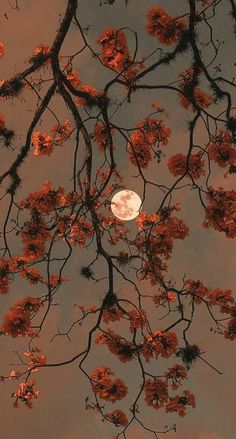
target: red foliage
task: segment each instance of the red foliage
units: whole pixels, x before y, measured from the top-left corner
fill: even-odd
[[[109,28],[101,34],[97,41],[100,46],[101,46],[102,50],[101,58],[104,64],[108,67],[116,71],[124,74],[128,78],[134,78],[138,70],[138,66],[134,63],[129,51],[126,36],[122,29]]]
[[[148,118],[141,121],[137,122],[136,127],[137,128],[135,132],[131,134],[130,139],[128,144],[129,158],[131,163],[136,166],[140,166],[140,168],[147,168],[149,164],[153,157],[152,152],[153,148],[159,148],[164,145],[167,145],[171,132],[169,128],[165,126],[164,122],[162,120],[153,118]]]
[[[208,205],[205,210],[205,219],[202,225],[206,228],[212,227],[216,230],[220,232],[224,232],[228,238],[234,238],[236,235],[236,191],[232,190],[230,191],[226,191],[221,187],[218,189],[213,189],[211,186],[207,195]]]
[[[219,134],[215,136],[211,136],[211,141],[208,145],[208,151],[210,159],[211,160],[218,164],[219,167],[223,168],[229,165],[235,165],[236,161],[236,151],[233,140],[232,136],[229,132],[224,130],[220,130]]]
[[[104,415],[106,419],[107,419],[113,423],[116,427],[124,426],[125,427],[128,423],[128,419],[126,415],[122,410],[116,409],[115,411],[114,409],[111,413],[107,413]]]
[[[180,40],[184,33],[187,29],[187,25],[185,21],[177,17],[172,17],[168,14],[164,8],[160,7],[154,7],[149,10],[147,17],[148,21],[146,28],[149,35],[155,36],[160,43],[166,45],[171,45],[176,44]]]
[[[124,398],[127,394],[128,390],[126,386],[122,380],[118,379],[112,380],[110,377],[115,374],[108,368],[106,367],[101,367],[92,372],[91,377],[91,382],[93,391],[97,395],[102,399],[106,400],[113,403],[119,400]]]
[[[166,406],[166,412],[177,412],[182,418],[186,413],[186,406],[189,405],[195,408],[196,406],[195,398],[193,394],[187,390],[184,390],[182,396],[176,396],[170,399],[167,405]]]
[[[11,395],[16,398],[13,405],[16,408],[18,408],[18,402],[19,400],[23,402],[29,409],[33,407],[32,403],[32,399],[36,399],[39,394],[39,390],[35,391],[34,389],[35,381],[33,380],[29,380],[24,383],[20,383],[16,392]]]
[[[187,176],[191,176],[193,178],[197,179],[204,175],[205,175],[204,164],[204,160],[201,160],[202,154],[203,153],[199,152],[198,153],[190,155],[188,161],[187,160],[187,156],[185,156],[180,153],[177,154],[171,157],[168,161],[168,167],[170,171],[174,176],[183,175],[186,173]]]
[[[158,409],[162,407],[164,407],[168,400],[169,395],[168,394],[168,384],[167,382],[160,379],[156,379],[152,380],[147,380],[145,383],[144,392],[145,390],[145,400],[148,406]]]
[[[183,108],[187,109],[191,108],[195,112],[195,104],[201,108],[205,109],[209,107],[213,101],[213,97],[205,92],[198,86],[193,83],[194,74],[194,70],[191,65],[187,70],[179,74],[180,81],[179,86],[183,93],[179,93],[179,97],[180,103]]]

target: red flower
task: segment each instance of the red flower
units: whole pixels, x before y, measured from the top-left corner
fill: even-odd
[[[24,255],[26,260],[30,262],[37,261],[43,258],[45,251],[45,247],[44,243],[32,242],[28,242],[24,247]]]
[[[113,423],[116,427],[122,426],[126,426],[128,423],[128,419],[125,413],[122,411],[118,409],[117,409],[109,413],[107,413],[104,415],[106,419],[107,419]]]
[[[68,72],[66,76],[67,80],[76,88],[78,88],[81,82],[81,81],[80,77],[78,73],[75,69],[71,68]]]
[[[134,132],[130,137],[130,141],[128,145],[129,157],[130,162],[134,165],[136,166],[140,165],[140,168],[147,168],[152,158],[150,146],[147,142],[144,142],[143,136],[142,134],[138,132]]]
[[[224,337],[227,339],[231,340],[231,341],[235,339],[236,337],[236,317],[233,317],[233,318],[229,320],[228,327],[226,331],[224,333]]]
[[[77,244],[81,247],[83,247],[86,245],[86,241],[93,236],[93,227],[91,223],[83,218],[80,218],[76,220],[72,216],[71,219],[70,230],[68,238],[72,246]]]
[[[199,87],[195,87],[192,94],[196,103],[199,107],[204,109],[209,107],[213,101],[213,97],[209,95],[205,92],[200,89]],[[189,109],[192,105],[191,100],[190,100],[182,94],[179,94],[180,103],[185,109]],[[192,106],[192,110],[195,111],[195,110]]]
[[[50,232],[47,230],[46,225],[43,219],[39,218],[35,222],[33,221],[26,222],[25,221],[23,230],[20,234],[22,238],[23,243],[28,244],[34,242],[32,243],[44,244],[46,240],[50,237]]]
[[[185,289],[189,291],[189,292],[193,297],[194,302],[197,304],[201,304],[202,302],[202,298],[208,296],[209,292],[208,288],[204,286],[202,282],[198,280],[196,281],[191,280],[193,279],[189,279],[185,281]]]
[[[79,90],[87,93],[87,98],[77,97],[75,100],[76,105],[79,107],[84,107],[85,105],[89,106],[93,106],[96,105],[96,100],[97,98],[102,96],[103,93],[98,91],[95,87],[88,85],[82,85]]]
[[[92,382],[91,382],[93,390],[100,398],[109,401],[113,403],[118,400],[124,398],[128,392],[128,390],[122,380],[118,379],[113,380],[109,377],[115,374],[107,367],[101,367],[93,371],[90,375]]]
[[[154,146],[159,147],[168,143],[168,139],[172,131],[167,127],[165,125],[162,120],[153,118],[147,118],[143,120],[136,123],[137,130],[132,133],[130,140],[127,147],[129,154],[129,159],[131,163],[142,168],[147,168],[152,158],[151,152]]]
[[[30,194],[26,199],[21,201],[20,206],[21,209],[25,208],[33,210],[37,210],[39,212],[43,213],[48,214],[53,211],[57,208],[65,206],[66,200],[64,194],[64,189],[60,187],[56,190],[52,189],[52,183],[49,181],[45,181],[44,185],[39,190],[35,192]]]
[[[103,122],[98,122],[95,126],[94,132],[96,143],[97,141],[98,145],[100,151],[104,151],[109,145],[109,136],[107,127],[105,126]],[[111,133],[112,134],[114,130],[112,129],[110,129]]]
[[[222,311],[224,312],[225,309],[228,310],[229,304],[235,302],[233,297],[232,296],[232,290],[228,289],[226,290],[222,290],[218,288],[214,290],[208,295],[208,302],[210,306],[216,305],[220,306]]]
[[[138,132],[141,132],[144,142],[146,142],[151,145],[153,145],[158,144],[158,148],[161,145],[165,145],[168,143],[168,139],[170,136],[171,132],[170,128],[167,127],[162,120],[154,118],[147,118],[143,120],[138,122],[137,121],[136,128],[138,128]]]
[[[103,314],[103,321],[106,323],[117,321],[121,321],[120,320],[123,314],[123,312],[114,305],[115,306],[111,306],[108,308],[104,309]]]
[[[9,283],[11,282],[12,278],[11,262],[9,259],[1,258],[0,259],[0,294],[7,294],[9,290]]]
[[[194,69],[191,65],[189,68],[179,74],[180,81],[179,84],[180,89],[183,91],[184,95],[181,93],[179,94],[180,104],[186,109],[192,108],[193,112],[196,109],[192,105],[193,99],[197,105],[201,108],[208,108],[213,101],[213,97],[209,95],[203,91],[197,86],[193,87],[192,85]]]
[[[31,284],[37,284],[40,280],[44,279],[43,278],[37,269],[31,268],[24,266],[20,268],[19,275],[20,278],[27,278]]]
[[[183,392],[183,396],[176,396],[173,398],[171,398],[165,408],[166,412],[177,412],[182,418],[185,414],[186,410],[186,406],[189,405],[195,408],[196,406],[195,398],[193,394],[192,394],[187,390]]]
[[[171,388],[174,390],[181,386],[182,382],[183,379],[187,378],[187,372],[185,368],[181,365],[177,364],[176,365],[168,369],[168,370],[165,374],[167,380],[171,381]]]
[[[28,370],[30,370],[32,372],[38,372],[39,370],[39,368],[37,366],[46,364],[46,359],[45,355],[42,354],[40,349],[36,348],[32,348],[30,352],[24,352],[24,356],[29,360],[28,363]]]
[[[39,391],[35,391],[34,388],[35,382],[34,380],[30,380],[24,383],[20,383],[16,392],[11,395],[16,398],[14,405],[13,403],[14,408],[18,408],[18,400],[19,400],[25,403],[25,404],[28,408],[32,408],[32,399],[36,399],[39,395]]]
[[[50,50],[50,47],[46,45],[41,44],[35,48],[33,54],[34,56],[45,55],[49,54]]]
[[[101,367],[99,368],[98,368],[91,373],[90,376],[92,380],[99,381],[105,377],[107,377],[115,374],[107,367]]]
[[[177,344],[178,346],[178,341],[177,337],[175,333],[170,331],[164,332],[161,330],[157,330],[152,335],[148,335],[144,342],[142,342],[141,347],[141,351],[146,361],[149,362],[151,358],[161,356],[165,358],[168,358],[176,352]]]
[[[63,142],[68,139],[73,131],[70,120],[66,119],[63,124],[58,124],[51,129],[51,131],[53,134],[53,141],[54,145],[59,145]]]
[[[38,298],[36,298],[28,296],[20,300],[15,303],[14,307],[11,308],[12,310],[15,309],[26,314],[30,315],[33,313],[38,312],[42,304],[41,300]]]
[[[126,38],[125,33],[121,30],[110,28],[103,32],[100,36],[98,40],[98,44],[102,47],[102,51],[101,58],[104,64],[117,72],[123,73],[129,78],[133,78],[137,74],[138,68],[136,63],[132,59],[130,55]]]
[[[210,159],[216,163],[222,168],[228,165],[233,166],[236,162],[236,151],[234,146],[233,148],[233,140],[229,132],[222,129],[217,137],[211,136],[211,141],[208,146],[208,151]]]
[[[169,45],[176,44],[181,38],[184,32],[187,28],[186,22],[182,19],[168,15],[164,8],[158,7],[154,7],[149,10],[149,12],[147,16],[148,20],[148,24],[146,25],[146,29],[149,34],[156,37],[161,44]]]
[[[144,389],[145,393],[145,400],[148,406],[150,406],[156,409],[163,407],[168,400],[168,385],[167,381],[164,381],[160,379],[155,379],[153,380],[147,380],[145,383]]]
[[[30,319],[28,314],[21,311],[22,310],[15,309],[11,309],[8,314],[5,315],[2,331],[7,335],[11,335],[13,337],[24,336],[28,333],[31,324]]]
[[[236,235],[236,191],[232,190],[230,191],[226,191],[221,187],[215,191],[211,186],[208,193],[207,198],[209,203],[205,211],[205,219],[203,223],[203,227],[207,228],[212,227],[216,230],[221,232],[225,232],[225,235],[229,238],[234,238]]]
[[[53,149],[53,141],[51,136],[46,133],[43,133],[43,134],[38,131],[36,132],[34,132],[32,136],[32,143],[35,148],[33,154],[37,156],[38,155],[49,155],[52,153]]]
[[[187,172],[186,176],[193,176],[191,177],[197,179],[199,178],[203,175],[205,175],[204,165],[204,161],[202,159],[201,161],[202,154],[201,152],[196,154],[191,154],[189,159],[188,166],[186,161],[187,157],[179,153],[171,157],[168,161],[168,167],[170,171],[174,176],[183,175]]]
[[[126,362],[130,361],[135,358],[136,348],[134,344],[125,340],[125,339],[120,336],[116,334],[110,329],[108,329],[108,333],[102,332],[100,332],[97,336],[95,340],[97,344],[103,344],[107,345],[108,349],[119,358],[119,360],[125,363]]]

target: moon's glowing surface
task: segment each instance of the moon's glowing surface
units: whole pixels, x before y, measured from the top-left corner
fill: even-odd
[[[111,209],[114,215],[118,218],[125,221],[132,220],[138,216],[140,212],[140,209],[142,202],[138,194],[130,190],[122,190],[115,194],[111,202]]]

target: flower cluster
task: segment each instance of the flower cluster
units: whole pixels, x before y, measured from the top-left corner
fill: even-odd
[[[208,298],[209,307],[214,306],[218,306],[221,313],[231,316],[227,323],[227,328],[224,332],[224,337],[232,341],[236,338],[236,302],[232,295],[232,291],[230,289],[222,290],[218,288],[210,292]]]
[[[161,330],[156,330],[152,335],[148,335],[145,339],[141,344],[141,352],[148,363],[155,355],[156,359],[160,354],[161,357],[168,358],[174,354],[176,350],[178,344],[178,340],[176,335],[174,332],[168,331],[165,332]]]
[[[64,194],[64,189],[60,187],[56,190],[53,189],[50,181],[46,181],[42,187],[34,193],[30,193],[28,197],[20,202],[19,206],[21,210],[25,209],[29,209],[32,218],[27,222],[24,223],[20,233],[24,246],[24,254],[25,262],[28,261],[33,262],[42,259],[44,255],[46,246],[46,241],[50,238],[51,234],[47,226],[43,217],[43,214],[47,215],[56,211],[56,209],[65,207],[68,198]]]
[[[187,23],[183,19],[176,17],[172,17],[168,14],[164,8],[160,7],[152,7],[149,11],[147,16],[148,20],[146,27],[148,34],[152,36],[155,36],[160,43],[166,45],[170,45],[175,44],[179,42],[184,33],[187,29]]]
[[[38,372],[39,370],[38,366],[41,365],[45,365],[46,363],[46,356],[43,354],[42,354],[40,349],[36,347],[34,348],[32,348],[30,352],[24,352],[24,355],[28,361],[28,370],[30,370],[32,372]]]
[[[171,387],[174,391],[182,385],[182,380],[186,379],[187,377],[187,372],[185,368],[181,365],[177,364],[170,368],[169,368],[167,372],[165,373],[166,379],[170,381],[171,383]]]
[[[15,267],[11,260],[1,257],[0,260],[0,294],[7,294],[9,291],[9,283],[11,282],[13,274]]]
[[[170,291],[159,289],[159,294],[154,295],[152,298],[152,299],[154,303],[157,307],[163,305],[164,305],[169,302],[175,302],[176,300],[176,294]]]
[[[103,63],[108,67],[120,73],[124,73],[127,78],[134,78],[138,71],[137,64],[133,61],[129,51],[126,37],[124,32],[121,30],[110,28],[103,32],[100,36],[97,43],[101,46],[102,50],[101,58]]]
[[[124,221],[119,219],[113,215],[109,216],[102,214],[98,213],[99,222],[104,230],[109,230],[109,235],[108,242],[112,245],[114,245],[121,240],[125,240],[128,230],[124,228]]]
[[[98,149],[101,151],[104,151],[108,146],[110,144],[109,139],[109,134],[108,129],[104,124],[103,122],[99,122],[95,125],[94,132],[95,139],[98,145]],[[114,131],[115,130],[110,128],[110,133],[111,135]]]
[[[122,310],[121,310],[114,304],[115,305],[108,306],[104,309],[102,319],[103,317],[103,321],[108,324],[110,322],[120,321],[120,320],[123,315],[124,314]]]
[[[130,325],[129,329],[132,334],[136,329],[140,328],[142,330],[147,325],[147,321],[146,312],[143,310],[139,310],[139,313],[136,309],[132,310],[127,312],[129,320],[130,320]]]
[[[220,130],[219,134],[215,136],[211,136],[211,140],[208,146],[208,151],[210,160],[211,160],[218,164],[219,167],[223,168],[227,166],[227,165],[234,166],[236,162],[236,149],[235,149],[232,137],[229,132],[224,130]]]
[[[212,227],[216,230],[224,233],[229,238],[234,238],[236,235],[236,191],[232,190],[226,191],[221,187],[217,189],[210,187],[207,195],[207,199],[209,203],[205,210],[205,219],[203,223],[203,227],[207,228]]]
[[[141,121],[137,122],[136,126],[136,130],[131,134],[127,149],[129,153],[129,159],[132,164],[136,166],[140,166],[142,168],[148,168],[149,163],[152,159],[152,151],[154,147],[158,148],[168,143],[168,138],[170,137],[171,131],[164,123],[162,120],[154,118],[148,118]]]
[[[26,278],[28,281],[29,279],[30,284],[37,284],[41,279],[42,281],[43,277],[39,272],[37,269],[28,267],[25,264],[27,259],[27,256],[24,262],[23,260],[23,264],[25,265],[21,265],[19,267],[19,277],[22,278]]]
[[[9,290],[9,284],[13,278],[14,274],[18,273],[20,278],[27,278],[31,284],[35,284],[42,280],[43,278],[37,269],[27,267],[27,256],[12,256],[12,259],[0,258],[0,294],[7,294]]]
[[[229,320],[227,327],[227,330],[225,330],[224,335],[225,338],[231,340],[229,341],[234,341],[232,340],[236,339],[236,317],[234,316],[233,318]]]
[[[215,288],[213,291],[209,288],[205,287],[201,281],[194,281],[191,279],[187,279],[185,282],[185,288],[186,292],[192,296],[195,303],[200,305],[204,299],[208,307],[218,306],[220,313],[227,314],[232,317],[229,321],[227,330],[224,331],[224,336],[230,340],[232,340],[236,337],[235,330],[236,302],[232,295],[232,290],[223,290],[220,288]],[[185,363],[189,363],[190,358],[190,366],[192,362],[191,359],[195,360],[198,355],[199,355],[198,348],[196,349],[190,346],[185,349],[180,350],[178,356],[180,356]]]
[[[169,259],[173,249],[175,239],[185,239],[188,234],[188,227],[183,221],[172,214],[172,212],[179,209],[178,205],[166,208],[162,208],[158,214],[149,215],[143,210],[136,219],[140,232],[136,237],[133,243],[140,252],[145,254],[148,258],[140,274],[144,274],[143,279],[149,278],[155,285],[155,272],[159,275],[161,271],[166,270],[166,266],[160,258]]]
[[[33,380],[29,380],[24,383],[20,383],[16,392],[11,395],[16,398],[13,405],[14,408],[18,408],[18,400],[22,401],[28,408],[32,408],[32,399],[37,399],[39,392],[34,390],[35,381]]]
[[[208,296],[208,300],[209,306],[219,306],[222,313],[226,313],[232,310],[230,304],[235,304],[235,300],[232,296],[232,290],[228,289],[224,290],[217,288],[210,292]]]
[[[27,334],[30,336],[33,335],[33,331],[31,329],[31,318],[38,312],[42,305],[41,299],[30,297],[25,297],[25,298],[17,302],[16,303],[5,316],[3,325],[1,329],[4,334],[9,335],[13,337],[24,336]]]
[[[103,344],[107,345],[108,349],[119,358],[120,361],[125,363],[126,362],[130,361],[135,358],[136,348],[134,344],[125,340],[125,339],[120,336],[116,334],[110,329],[108,329],[108,332],[100,332],[97,336],[95,340],[97,344]]]
[[[50,181],[46,181],[41,188],[37,191],[29,194],[29,195],[26,199],[21,201],[19,205],[20,209],[30,209],[31,212],[35,212],[41,213],[48,214],[52,212],[56,209],[60,207],[64,207],[66,203],[66,198],[64,194],[64,190],[61,186],[56,190],[52,189],[52,184]]]
[[[57,226],[57,237],[61,239],[66,237],[72,246],[79,244],[78,245],[83,248],[86,244],[87,240],[93,236],[93,227],[90,221],[86,220],[85,217],[81,217],[77,218],[74,214],[69,216],[60,217]]]
[[[75,103],[77,107],[85,107],[83,106],[92,107],[98,105],[100,99],[104,97],[104,93],[102,91],[98,91],[95,87],[88,85],[84,85],[79,88],[81,92],[85,93],[85,97],[79,97],[75,98]]]
[[[158,409],[165,406],[165,405],[168,401],[169,396],[168,393],[168,382],[160,379],[156,379],[152,380],[150,379],[145,382],[144,390],[145,392],[145,400],[148,406]]]
[[[189,405],[193,407],[194,408],[196,407],[196,403],[195,398],[193,394],[187,390],[184,390],[182,396],[176,396],[170,399],[168,403],[165,408],[166,412],[177,412],[182,418],[186,413],[186,406]]]
[[[110,379],[114,374],[109,368],[105,367],[101,367],[93,371],[90,376],[91,380],[92,388],[95,394],[99,396],[100,398],[108,401],[113,403],[124,398],[128,394],[128,390],[126,386],[121,379]]]
[[[200,280],[194,281],[191,279],[186,279],[184,285],[185,285],[185,289],[192,295],[193,299],[196,304],[201,304],[202,302],[202,298],[206,298],[208,296],[209,290],[208,288],[204,286],[204,285]]]
[[[81,84],[81,80],[78,71],[71,67],[69,68],[67,68],[66,77],[69,82],[74,86],[72,87],[79,88],[80,84]]]
[[[33,64],[39,63],[45,65],[46,65],[50,62],[49,58],[50,50],[51,50],[49,46],[41,44],[40,44],[34,49],[33,54],[29,61]]]
[[[126,415],[122,410],[117,409],[109,413],[107,413],[104,415],[106,419],[113,423],[116,427],[123,426],[125,427],[128,423],[128,419]]]
[[[207,108],[211,105],[213,101],[213,97],[202,90],[197,84],[198,81],[197,76],[194,78],[194,71],[191,65],[187,70],[179,74],[180,79],[179,86],[183,93],[179,93],[180,104],[181,104],[183,108],[187,109],[192,108],[193,111],[195,111],[195,103],[199,107],[203,109]]]
[[[23,251],[26,260],[30,261],[34,261],[38,260],[42,258],[45,252],[45,244],[47,240],[50,236],[50,233],[47,228],[44,220],[40,216],[35,218],[36,219],[25,223],[22,232],[20,232],[24,246]],[[22,273],[22,277],[24,277],[23,272]],[[37,278],[39,276],[36,274]],[[31,278],[32,280],[32,275]]]
[[[187,176],[191,176],[193,178],[197,179],[201,177],[203,175],[205,175],[204,164],[204,160],[201,159],[203,153],[199,152],[195,154],[191,154],[188,161],[187,160],[187,156],[182,155],[184,154],[179,153],[173,156],[169,159],[167,164],[170,171],[174,176],[181,176],[185,174],[187,174]]]
[[[52,135],[46,133],[42,133],[38,131],[34,132],[32,136],[32,143],[35,148],[33,154],[37,156],[42,155],[47,155],[49,156],[52,152],[54,146],[62,145],[63,142],[67,140],[70,136],[73,130],[71,126],[71,122],[69,120],[65,120],[63,124],[59,124],[55,126],[51,129]]]

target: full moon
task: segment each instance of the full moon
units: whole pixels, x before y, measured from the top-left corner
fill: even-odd
[[[118,218],[125,221],[132,220],[138,216],[140,212],[140,209],[142,202],[138,194],[130,190],[122,190],[115,194],[111,202],[111,209],[114,215]]]

